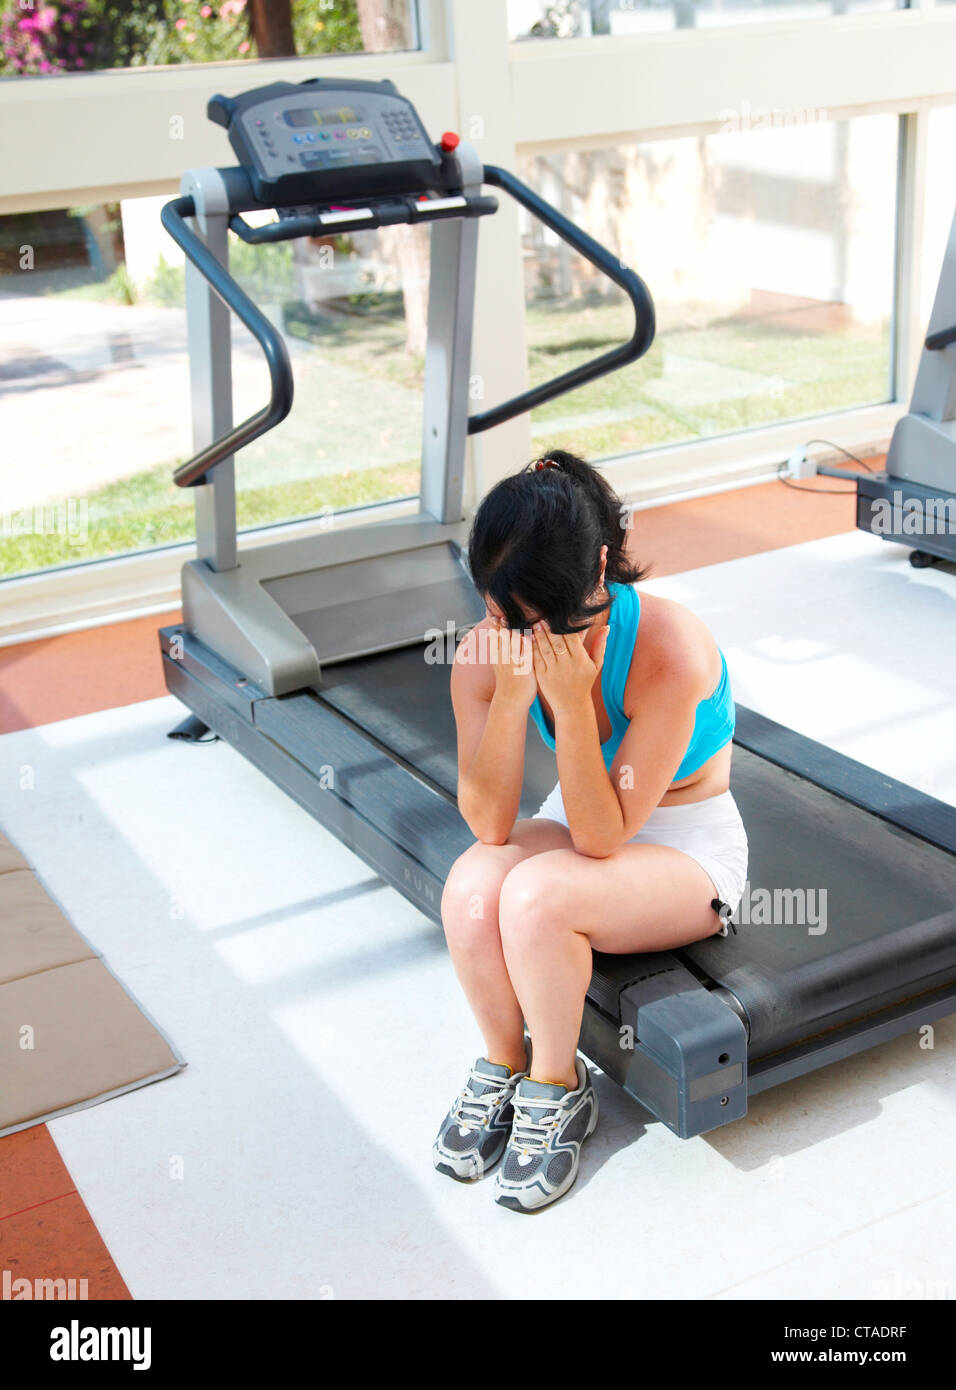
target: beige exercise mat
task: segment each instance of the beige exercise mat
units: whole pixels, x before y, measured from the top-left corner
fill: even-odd
[[[0,835],[0,1137],[174,1074],[187,1064],[43,888],[20,853]]]

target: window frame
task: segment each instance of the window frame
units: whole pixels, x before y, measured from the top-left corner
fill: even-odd
[[[250,61],[10,79],[0,83],[0,119],[8,130],[30,131],[30,138],[0,143],[0,214],[177,192],[184,168],[225,163],[222,132],[205,119],[205,102],[215,89],[333,74],[393,78],[436,136],[450,126],[472,141],[483,161],[514,168],[520,155],[605,146],[620,138],[647,140],[717,132],[736,99],[757,109],[821,109],[833,120],[891,111],[902,120],[897,191],[895,321],[891,401],[614,458],[606,465],[618,490],[641,506],[765,480],[776,475],[776,464],[807,439],[821,434],[853,452],[884,448],[896,420],[905,411],[922,342],[923,240],[928,124],[933,108],[956,104],[956,72],[948,58],[956,46],[956,6],[925,1],[907,10],[623,36],[509,41],[505,0],[419,0],[420,52]],[[1,581],[0,644],[28,635],[174,607],[179,566],[191,547],[179,546]],[[519,218],[503,198],[480,241],[473,367],[482,380],[486,406],[525,389],[527,368]],[[531,450],[530,423],[527,415],[469,441],[469,506]],[[184,115],[188,140],[169,139],[169,111]],[[268,528],[267,537],[304,532],[308,521]],[[248,532],[242,544],[260,544],[258,532]]]

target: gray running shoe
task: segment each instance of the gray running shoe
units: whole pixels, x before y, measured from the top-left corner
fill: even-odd
[[[467,1082],[447,1114],[433,1145],[433,1162],[437,1170],[460,1181],[468,1182],[480,1179],[497,1163],[505,1149],[511,1130],[513,1114],[512,1101],[517,1083],[527,1075],[527,1071],[513,1073],[507,1066],[479,1058],[471,1069]]]
[[[575,1091],[569,1092],[562,1086],[521,1078],[513,1098],[514,1120],[504,1162],[495,1180],[495,1202],[518,1212],[536,1211],[560,1198],[573,1184],[577,1176],[582,1142],[595,1130],[598,1119],[598,1102],[586,1063],[578,1056],[575,1061],[579,1084]]]

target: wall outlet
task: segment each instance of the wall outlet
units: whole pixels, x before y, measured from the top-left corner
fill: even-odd
[[[792,452],[786,462],[784,476],[793,479],[799,479],[812,477],[816,475],[816,465],[809,458],[805,446],[800,446]]]

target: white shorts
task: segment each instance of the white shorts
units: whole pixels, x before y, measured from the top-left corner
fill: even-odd
[[[748,841],[744,825],[732,793],[728,791],[700,801],[654,808],[640,831],[628,842],[671,846],[686,853],[705,869],[714,886],[715,895],[730,912],[736,911],[744,891],[748,869]],[[558,783],[533,818],[548,818],[568,826],[560,785]],[[726,924],[721,933],[726,935]]]

